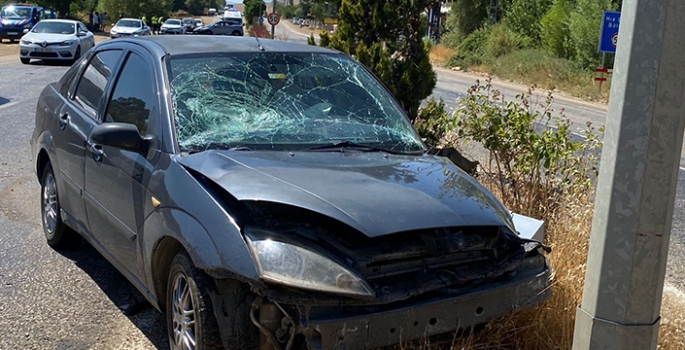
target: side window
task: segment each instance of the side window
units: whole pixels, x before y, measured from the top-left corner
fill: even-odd
[[[157,99],[153,86],[153,77],[149,68],[145,60],[135,53],[131,53],[121,71],[120,75],[117,81],[107,109],[105,122],[117,122],[128,123],[136,125],[141,135],[146,135],[149,124],[152,111],[156,109]]]
[[[95,119],[107,83],[112,77],[113,70],[122,53],[121,50],[110,50],[100,52],[93,56],[83,74],[77,87],[74,100],[78,103]]]

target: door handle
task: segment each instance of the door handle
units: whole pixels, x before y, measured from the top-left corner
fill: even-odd
[[[61,130],[64,130],[69,122],[70,118],[70,117],[68,113],[65,113],[59,117],[59,126]]]
[[[104,154],[104,151],[101,145],[96,144],[92,143],[89,143],[88,145],[94,161],[97,162],[101,162]]]

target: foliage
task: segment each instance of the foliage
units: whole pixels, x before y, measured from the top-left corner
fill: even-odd
[[[581,67],[588,68],[592,68],[598,65],[599,61],[600,55],[597,51],[603,10],[611,9],[611,0],[577,0],[576,6],[570,15],[569,22],[570,37],[575,53],[575,59]]]
[[[450,3],[450,10],[443,31],[444,35],[440,38],[443,44],[455,50],[464,38],[480,28],[485,24],[488,18],[488,8],[490,4],[490,0],[456,0]]]
[[[515,100],[507,101],[498,91],[493,89],[489,78],[483,86],[478,82],[470,88],[466,97],[460,101],[461,108],[455,113],[458,139],[466,142],[471,141],[479,143],[489,152],[489,169],[493,183],[505,205],[510,208],[515,208],[521,214],[546,219],[554,217],[563,204],[577,196],[579,192],[588,193],[593,187],[597,172],[598,150],[602,146],[595,129],[589,124],[582,141],[573,141],[568,120],[563,119],[563,113],[553,118],[552,97],[551,91],[542,102],[534,98],[535,87],[531,87],[527,94],[516,95]]]
[[[557,57],[570,58],[573,56],[573,49],[571,45],[570,38],[569,19],[572,9],[571,5],[568,0],[555,0],[553,5],[541,20],[540,25],[541,30],[540,34],[541,44],[542,48],[548,53]]]
[[[534,43],[538,44],[540,40],[540,19],[548,10],[551,5],[553,0],[513,0],[511,4],[507,9],[505,16],[508,27],[515,32],[528,37],[532,39]]]
[[[449,66],[469,66],[482,64],[485,58],[485,45],[488,40],[488,33],[487,26],[476,30],[464,38],[464,39],[457,48],[457,52],[454,56],[450,58],[446,64]]]
[[[425,107],[421,108],[417,118],[414,123],[414,126],[426,143],[434,147],[440,147],[447,143],[445,140],[456,127],[456,120],[449,117],[446,111],[444,101],[441,99],[436,101],[432,96],[426,103]]]
[[[125,17],[135,17],[140,18],[144,13],[148,19],[155,15],[167,15],[172,9],[172,0],[99,0],[98,7],[101,11],[108,13],[110,19],[118,18],[119,15],[123,13]]]
[[[487,33],[483,49],[486,60],[491,60],[518,50],[531,46],[531,38],[513,31],[505,24],[509,22],[503,22],[490,27]]]
[[[285,19],[289,19],[295,17],[296,15],[296,10],[299,8],[293,5],[285,5],[287,6],[282,6],[278,8],[277,7],[277,12]]]
[[[328,32],[329,31],[323,31],[321,32],[320,37],[320,46],[325,47],[330,47],[331,37]],[[313,36],[312,38],[312,42],[314,42],[313,40]]]
[[[184,4],[185,8],[178,8],[181,9],[185,9],[190,13],[195,15],[202,14],[205,8],[213,8],[222,9],[225,5],[225,1],[219,0],[185,0]],[[172,7],[176,7],[178,5],[174,2]]]
[[[315,45],[317,45],[315,39],[312,32],[311,34],[310,32],[310,36],[307,39],[308,46],[309,45],[317,46]]]
[[[251,25],[253,22],[254,18],[260,17],[266,9],[266,5],[263,0],[243,0],[244,8],[244,17],[246,22]]]
[[[407,112],[412,121],[416,119],[421,101],[430,95],[436,83],[436,77],[429,60],[428,51],[420,33],[426,32],[426,20],[422,14],[425,9],[435,4],[438,0],[370,0],[364,1],[342,0],[338,15],[339,19],[338,27],[328,44],[332,47],[353,56],[372,71],[389,89]]]

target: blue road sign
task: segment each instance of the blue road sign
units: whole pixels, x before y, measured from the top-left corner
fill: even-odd
[[[603,15],[602,24],[600,32],[599,52],[611,53],[615,53],[616,50],[619,28],[620,16],[620,12],[610,11],[604,11]]]
[[[264,22],[264,18],[263,17],[259,17],[259,22],[262,23]]]

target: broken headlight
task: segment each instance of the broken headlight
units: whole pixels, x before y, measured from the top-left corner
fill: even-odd
[[[271,235],[264,235],[265,231],[257,230],[251,230],[246,236],[249,245],[257,264],[258,269],[263,280],[293,287],[337,294],[361,296],[374,296],[373,292],[366,282],[355,274],[331,259],[311,249],[295,244],[273,239]],[[249,233],[259,233],[255,235]]]

